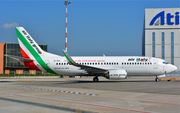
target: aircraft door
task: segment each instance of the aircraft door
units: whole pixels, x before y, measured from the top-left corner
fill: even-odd
[[[153,60],[153,65],[154,69],[157,69],[158,67],[158,62],[155,58],[155,60]]]

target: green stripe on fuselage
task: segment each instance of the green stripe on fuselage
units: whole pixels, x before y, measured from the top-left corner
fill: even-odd
[[[16,30],[17,36],[24,45],[34,57],[36,60],[41,66],[42,67],[48,72],[56,74],[53,70],[49,68],[50,67],[46,65],[46,64],[39,55],[29,43],[25,38],[16,27]]]

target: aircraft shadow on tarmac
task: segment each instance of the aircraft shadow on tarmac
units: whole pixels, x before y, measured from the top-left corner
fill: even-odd
[[[149,80],[143,81],[138,80],[136,81],[100,81],[96,82],[90,81],[83,80],[85,81],[81,80],[76,80],[78,81],[67,81],[63,83],[59,83],[60,84],[71,84],[84,83],[94,83],[92,84],[97,83],[124,83],[133,82],[131,83],[136,82],[154,82],[156,81],[152,80],[147,81]],[[57,83],[57,84],[58,84],[58,83]]]
[[[22,100],[12,99],[0,97],[0,100],[12,102],[21,103],[19,104],[33,105],[34,106],[47,108],[51,109],[60,110],[68,112],[75,112],[73,113],[77,112],[77,109],[75,109],[63,107],[50,105],[39,103],[24,101]],[[83,113],[91,113],[93,112],[84,111],[80,111]]]

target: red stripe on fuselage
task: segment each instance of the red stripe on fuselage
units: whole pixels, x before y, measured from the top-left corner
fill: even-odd
[[[34,62],[24,62],[24,65],[27,67],[37,70],[41,71],[35,64]],[[24,58],[31,59],[24,51],[24,50],[20,47],[23,59]]]

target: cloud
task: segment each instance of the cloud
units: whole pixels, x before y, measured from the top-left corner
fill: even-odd
[[[2,27],[3,29],[7,29],[14,28],[18,26],[19,26],[19,24],[15,22],[13,23],[9,23],[11,24],[5,23]]]

